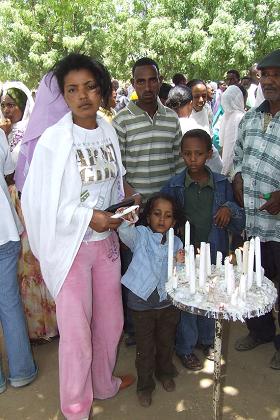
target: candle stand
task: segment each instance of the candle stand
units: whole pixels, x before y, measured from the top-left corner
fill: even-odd
[[[207,278],[202,288],[197,288],[195,293],[191,293],[189,281],[186,280],[185,269],[185,264],[180,267],[176,267],[176,272],[166,285],[167,292],[171,298],[174,305],[180,309],[195,314],[215,319],[214,365],[213,404],[213,420],[219,420],[222,418],[221,395],[221,357],[223,324],[224,320],[231,320],[235,321],[239,320],[243,322],[248,318],[259,316],[271,310],[277,298],[277,290],[271,281],[265,277],[262,278],[262,286],[258,287],[255,282],[245,294],[240,294],[240,289],[236,288],[231,295],[228,294],[222,271],[217,272],[216,267],[212,266],[212,275]],[[234,274],[238,276],[237,268],[234,266]],[[256,272],[252,277],[256,278]],[[173,280],[176,276],[176,281]]]

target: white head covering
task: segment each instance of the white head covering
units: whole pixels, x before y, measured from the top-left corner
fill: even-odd
[[[224,114],[221,121],[220,132],[219,131],[220,142],[223,147],[222,159],[223,163],[223,168],[222,173],[225,175],[229,175],[232,168],[233,160],[233,153],[234,147],[237,137],[238,127],[240,122],[243,117],[245,112],[244,107],[245,107],[243,94],[240,88],[234,85],[230,85],[223,94],[221,98],[221,104],[224,110]]]
[[[19,81],[8,81],[3,84],[2,88],[3,92],[2,96],[4,96],[7,94],[7,90],[13,88],[19,89],[25,93],[27,97],[27,101],[25,107],[25,108],[22,119],[20,120],[23,122],[28,121],[29,118],[31,114],[34,104],[34,102],[31,91],[29,90],[25,84]]]
[[[8,90],[15,88],[20,90],[26,94],[27,99],[23,115],[21,120],[17,122],[12,125],[12,129],[8,136],[8,142],[9,142],[12,159],[16,166],[20,149],[21,142],[28,123],[28,121],[34,106],[34,102],[31,91],[27,87],[23,82],[17,81],[8,82],[3,83],[3,91],[2,96],[6,95]]]

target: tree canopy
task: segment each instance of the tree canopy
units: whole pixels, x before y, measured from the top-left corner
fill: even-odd
[[[103,61],[108,67],[113,77],[123,80],[130,79],[132,63],[142,56],[149,56],[158,62],[163,75],[167,80],[176,72],[186,73],[190,78],[221,79],[227,69],[232,68],[245,72],[265,54],[280,46],[280,0],[170,0],[1,0],[0,5],[0,35],[2,42],[0,54],[0,80],[12,79],[24,81],[30,88],[35,88],[41,78],[54,64],[58,60],[71,51],[83,52]]]

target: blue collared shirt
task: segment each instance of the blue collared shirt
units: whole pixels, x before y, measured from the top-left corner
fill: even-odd
[[[123,222],[118,230],[121,241],[130,248],[133,253],[132,261],[123,277],[121,282],[136,295],[146,301],[156,288],[161,302],[167,298],[165,287],[168,275],[168,232],[166,242],[161,244],[163,236],[161,233],[154,233],[149,227],[130,225],[126,222]],[[179,249],[183,247],[181,240],[175,236],[174,239],[174,256]]]

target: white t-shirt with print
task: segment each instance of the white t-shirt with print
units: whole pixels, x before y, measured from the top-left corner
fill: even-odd
[[[82,182],[81,201],[84,206],[98,210],[104,210],[111,205],[111,191],[113,186],[117,179],[117,174],[118,168],[114,148],[111,139],[106,137],[104,130],[101,127],[91,130],[83,128],[74,124],[73,131],[74,142],[73,146],[75,150],[76,159]],[[104,239],[110,235],[109,231],[99,233],[93,230],[89,227],[85,233],[84,241],[96,241]]]
[[[12,161],[8,143],[4,131],[0,128],[0,246],[10,241],[19,241],[19,234],[22,233],[23,229],[15,210],[12,204],[9,193],[8,188],[4,176],[13,173],[15,169],[15,165]]]

